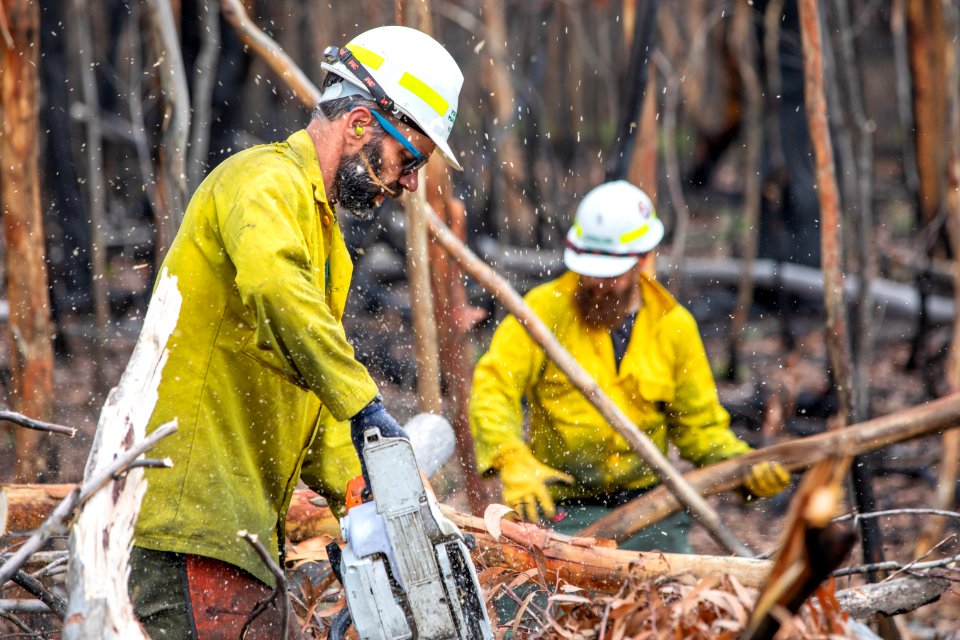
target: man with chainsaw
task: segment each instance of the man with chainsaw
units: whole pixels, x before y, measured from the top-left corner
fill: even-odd
[[[453,168],[461,168],[447,140],[454,124],[463,75],[450,54],[430,36],[406,27],[386,26],[361,33],[342,48],[328,48],[322,67],[328,72],[320,101],[307,127],[276,143],[257,146],[234,155],[212,171],[193,196],[162,268],[176,278],[183,302],[148,431],[176,419],[179,431],[160,442],[150,455],[173,460],[173,469],[147,470],[148,486],[135,532],[130,589],[138,617],[153,638],[237,638],[256,605],[270,597],[275,580],[254,549],[236,535],[239,529],[255,533],[266,549],[279,560],[286,512],[299,479],[326,496],[336,509],[348,480],[359,470],[350,442],[359,452],[363,431],[376,426],[385,437],[406,435],[383,406],[377,386],[347,341],[341,320],[353,270],[334,206],[367,220],[386,197],[395,198],[418,187],[418,171],[436,149]],[[273,603],[252,622],[247,638],[281,638],[280,609]]]
[[[595,187],[581,202],[567,237],[563,261],[570,271],[528,293],[524,300],[614,402],[664,453],[672,442],[682,457],[700,467],[752,450],[729,429],[729,415],[721,405],[694,317],[645,271],[665,230],[645,192],[622,180]],[[511,314],[500,325],[475,370],[470,407],[479,471],[501,476],[504,501],[527,520],[544,522],[563,533],[573,534],[660,482],[625,440],[579,392]],[[630,549],[688,553],[689,516],[683,513],[643,530],[620,546]],[[791,476],[781,464],[765,462],[754,466],[743,484],[750,497],[768,497],[787,488]],[[524,438],[523,400],[529,408],[528,438]]]

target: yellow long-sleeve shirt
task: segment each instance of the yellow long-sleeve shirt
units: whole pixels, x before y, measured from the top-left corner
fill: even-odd
[[[299,477],[321,492],[339,491],[360,470],[345,421],[372,400],[378,389],[365,368],[356,360],[341,323],[353,267],[333,210],[328,206],[314,144],[303,129],[282,142],[254,147],[226,160],[206,178],[193,197],[163,265],[176,277],[184,301],[178,323],[168,345],[169,355],[148,431],[176,417],[179,432],[161,441],[150,455],[172,458],[173,469],[146,470],[148,484],[135,534],[135,544],[151,549],[208,556],[236,565],[271,584],[274,578],[249,546],[235,535],[241,528],[257,534],[268,548],[277,549],[287,507]]]
[[[574,298],[578,275],[570,272],[530,291],[524,300],[629,418],[664,452],[672,441],[682,457],[701,467],[751,450],[729,429],[729,415],[719,402],[716,387],[694,318],[658,282],[641,275],[642,303],[627,348],[618,370],[609,332],[587,326],[578,315]],[[512,314],[496,329],[488,352],[480,359],[474,374],[470,411],[479,471],[490,472],[499,455],[525,443],[523,431],[523,399],[530,412],[528,446],[537,460],[574,476],[577,484],[551,486],[554,499],[585,498],[623,489],[645,488],[659,481],[655,475],[535,343]]]

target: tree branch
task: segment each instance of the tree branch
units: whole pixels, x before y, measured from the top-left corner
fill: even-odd
[[[117,472],[127,468],[135,459],[154,446],[161,439],[175,432],[177,428],[175,421],[159,427],[142,441],[125,452],[83,486],[76,488],[62,501],[41,526],[0,568],[0,585],[10,579],[25,563],[30,556],[39,549],[51,536],[65,533],[67,525],[75,510],[111,481]]]
[[[76,433],[76,429],[30,418],[20,413],[12,411],[0,411],[0,420],[14,423],[27,428],[35,430],[62,434],[74,437]]]
[[[241,640],[245,638],[249,628],[258,616],[273,602],[279,599],[279,605],[281,613],[282,640],[287,640],[288,635],[289,603],[287,595],[287,583],[285,574],[260,542],[256,534],[252,534],[245,530],[240,530],[237,535],[249,543],[276,579],[277,583],[271,595],[259,602],[243,625],[240,635]]]
[[[256,26],[250,19],[240,0],[221,0],[221,12],[226,21],[234,27],[243,42],[252,49],[254,53],[261,57],[274,72],[284,80],[300,101],[309,108],[318,103],[322,92],[307,77],[277,43]]]

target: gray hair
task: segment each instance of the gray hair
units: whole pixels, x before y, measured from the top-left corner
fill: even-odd
[[[324,119],[332,121],[348,113],[356,107],[365,107],[371,111],[378,108],[376,103],[371,99],[355,93],[347,96],[323,100],[317,104],[312,113],[312,119]],[[328,73],[323,84],[324,91],[332,85],[343,82],[343,78],[333,73]],[[376,119],[372,126],[379,132],[383,131]]]

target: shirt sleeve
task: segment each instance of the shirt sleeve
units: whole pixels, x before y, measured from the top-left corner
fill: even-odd
[[[502,453],[518,447],[526,447],[523,438],[523,415],[522,400],[527,389],[531,387],[543,366],[545,355],[513,315],[509,315],[502,322],[495,332],[489,350],[481,358],[475,368],[470,405],[470,423],[476,449],[478,470],[483,474],[491,470],[497,457]]]
[[[301,479],[312,489],[325,497],[334,513],[342,515],[345,499],[345,491],[348,482],[361,473],[359,460],[351,440],[349,423],[335,421],[325,407],[321,412],[319,432],[307,453],[301,471]]]
[[[693,316],[685,309],[679,306],[670,312],[668,319],[671,327],[670,335],[674,342],[676,393],[674,400],[665,407],[671,437],[681,456],[699,466],[704,466],[748,452],[752,448],[736,436],[730,428],[730,416],[720,403],[716,386],[703,344]]]
[[[241,185],[225,185],[218,194],[219,222],[223,243],[236,270],[235,282],[242,301],[253,315],[256,346],[277,355],[285,374],[295,382],[312,390],[337,420],[347,419],[364,407],[377,393],[376,385],[363,365],[357,361],[339,320],[333,316],[326,302],[323,273],[325,257],[318,246],[317,211],[311,190],[299,183],[306,179],[283,167],[273,167],[268,161]]]

